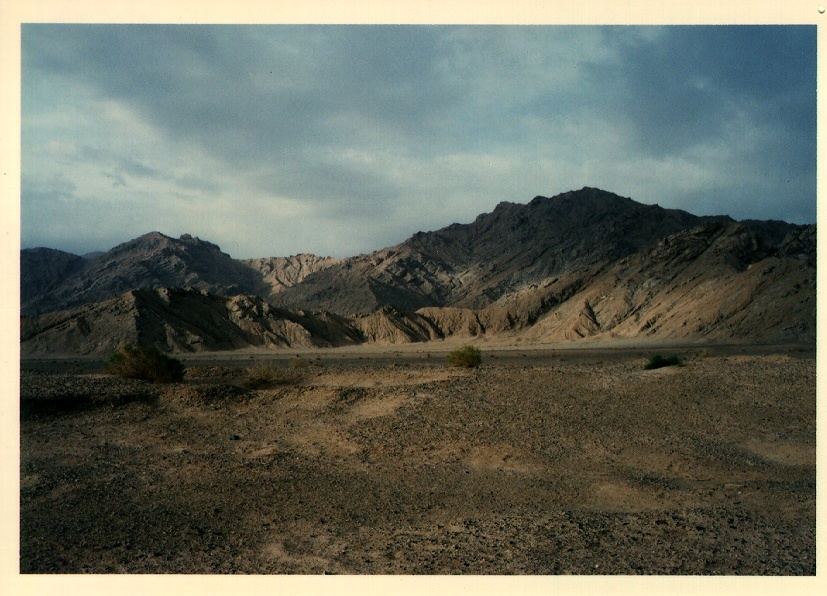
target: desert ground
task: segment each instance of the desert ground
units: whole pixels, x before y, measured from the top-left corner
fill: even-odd
[[[816,363],[814,346],[672,346],[665,352],[682,356],[685,366],[645,370],[653,346],[576,349],[483,348],[483,364],[474,370],[447,367],[444,349],[423,345],[403,349],[227,354],[187,357],[185,382],[159,385],[108,376],[97,359],[42,359],[21,361],[20,516],[20,569],[21,573],[242,574],[515,574],[812,575],[816,572]],[[285,376],[265,386],[251,384],[249,369],[265,359],[282,368]]]

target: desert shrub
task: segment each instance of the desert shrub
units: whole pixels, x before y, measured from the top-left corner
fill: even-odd
[[[673,355],[665,357],[659,354],[653,355],[645,367],[648,370],[671,366],[684,366],[683,360],[676,355]]]
[[[119,377],[150,381],[158,383],[168,383],[182,381],[184,376],[184,368],[181,362],[162,353],[154,347],[136,346],[124,345],[110,357],[106,369],[109,373]]]
[[[258,389],[271,387],[288,384],[295,382],[299,379],[299,375],[293,370],[290,370],[282,366],[279,366],[272,362],[259,362],[246,369],[246,381],[245,385],[250,388]]]
[[[310,366],[312,362],[302,357],[298,356],[291,359],[290,362],[290,367],[296,369],[304,369]]]
[[[479,366],[481,363],[481,354],[480,350],[470,345],[466,345],[452,351],[448,356],[448,362],[449,366],[471,368]]]

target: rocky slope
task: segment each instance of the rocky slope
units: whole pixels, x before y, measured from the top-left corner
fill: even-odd
[[[482,336],[509,341],[553,342],[592,338],[647,338],[754,342],[815,341],[816,227],[750,220],[739,224],[726,217],[705,218],[645,205],[601,191],[586,189],[550,199],[537,198],[527,205],[502,204],[467,226],[457,224],[436,232],[415,235],[405,243],[367,255],[340,260],[304,255],[280,259],[234,260],[214,245],[185,235],[176,241],[154,232],[87,261],[55,250],[56,259],[50,263],[46,250],[22,251],[36,273],[45,262],[60,280],[48,286],[48,276],[28,274],[21,287],[29,312],[71,300],[80,306],[21,319],[23,354],[106,353],[122,342],[150,343],[171,351],[223,350],[250,347],[312,347],[349,345],[367,342],[396,343]],[[121,287],[130,288],[115,299],[82,304]]]
[[[192,288],[135,290],[113,299],[64,311],[24,318],[21,327],[21,340],[24,352],[29,354],[72,353],[85,354],[110,353],[123,343],[153,345],[167,351],[196,351],[230,350],[248,347],[319,347],[360,343],[366,339],[339,316],[320,313],[312,317],[301,311],[293,312],[276,309],[257,296],[240,295],[228,298]]]
[[[603,268],[566,302],[533,325],[525,338],[540,341],[545,338],[572,339],[591,336],[606,337],[657,337],[663,339],[692,339],[814,342],[816,317],[816,269],[810,262],[814,241],[802,250],[788,251],[802,234],[793,232],[776,248],[761,245],[760,237],[743,224],[709,223],[669,237],[655,245]],[[802,235],[815,234],[813,225]]]
[[[34,300],[41,300],[55,291],[56,287],[61,281],[82,270],[86,264],[86,259],[70,253],[48,248],[36,248],[21,251],[20,259],[21,277],[21,303],[27,304]]]
[[[329,310],[343,314],[367,314],[389,304],[403,310],[414,310],[430,306],[481,308],[522,287],[567,271],[581,269],[629,255],[660,238],[711,219],[732,221],[727,218],[701,218],[683,211],[664,209],[655,205],[645,205],[595,188],[585,188],[551,198],[537,197],[527,204],[500,203],[492,213],[482,214],[472,224],[455,224],[434,232],[418,233],[399,245],[343,261],[280,293],[275,300],[281,306]]]
[[[59,352],[90,354],[111,352],[122,342],[150,344],[169,351],[229,350],[250,347],[321,347],[376,343],[391,344],[483,336],[494,339],[548,343],[591,338],[649,338],[691,340],[815,343],[816,320],[815,267],[811,264],[815,235],[814,226],[790,231],[777,246],[762,245],[761,237],[742,223],[711,222],[667,237],[633,255],[582,270],[568,272],[527,287],[486,308],[426,307],[413,312],[386,306],[371,314],[348,317],[320,311],[289,310],[274,307],[258,296],[221,297],[191,288],[132,291],[114,300],[23,320],[21,338],[24,356]]]
[[[263,282],[269,289],[269,294],[264,297],[271,298],[285,289],[301,283],[309,275],[337,264],[342,260],[329,257],[323,257],[311,254],[302,253],[297,255],[286,257],[272,257],[242,260],[240,261],[260,274]]]
[[[389,305],[406,312],[429,306],[482,308],[524,286],[563,272],[583,268],[626,256],[666,235],[694,226],[706,220],[685,212],[641,204],[598,189],[586,188],[550,198],[537,197],[528,204],[502,203],[491,213],[481,215],[471,224],[455,224],[434,232],[418,233],[401,244],[344,260],[305,254],[236,261],[213,244],[185,234],[176,240],[155,231],[87,259],[64,253],[50,262],[43,249],[23,250],[21,256],[22,313],[29,315],[55,311],[115,297],[129,290],[190,286],[221,295],[253,294],[286,308],[323,310],[345,315],[367,315]]]
[[[102,254],[85,260],[76,267],[67,268],[54,277],[53,283],[43,291],[24,295],[21,306],[23,314],[42,313],[105,300],[135,289],[190,286],[217,294],[230,295],[245,293],[257,294],[265,290],[261,276],[249,267],[225,254],[214,244],[186,234],[175,240],[157,232],[152,232],[118,246]],[[31,286],[31,279],[37,279],[43,276],[42,270],[32,265],[21,269],[21,287]],[[21,257],[24,264],[31,261],[31,251],[24,250]]]

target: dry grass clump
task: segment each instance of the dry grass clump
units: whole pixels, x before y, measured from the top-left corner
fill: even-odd
[[[154,347],[142,346],[135,347],[125,343],[117,352],[112,354],[106,367],[107,372],[118,377],[145,380],[158,383],[182,382],[184,375],[184,367],[180,360],[166,356]]]
[[[311,365],[311,361],[299,356],[295,356],[297,357],[291,359],[289,363],[291,368],[296,369],[306,369]]]
[[[475,347],[469,345],[465,345],[452,351],[448,356],[448,365],[456,367],[473,368],[478,367],[481,363],[481,351]]]

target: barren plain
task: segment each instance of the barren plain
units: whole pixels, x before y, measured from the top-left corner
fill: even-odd
[[[816,364],[813,346],[674,347],[686,366],[644,370],[653,348],[555,350],[483,348],[483,364],[477,369],[448,368],[438,348],[422,346],[401,351],[320,350],[302,354],[301,366],[292,366],[295,353],[214,356],[188,360],[185,382],[165,385],[118,379],[102,373],[98,360],[24,360],[21,366],[20,569],[22,573],[367,574],[552,574],[813,575],[816,571]],[[247,368],[266,357],[286,370],[284,382],[256,388],[249,385]]]

